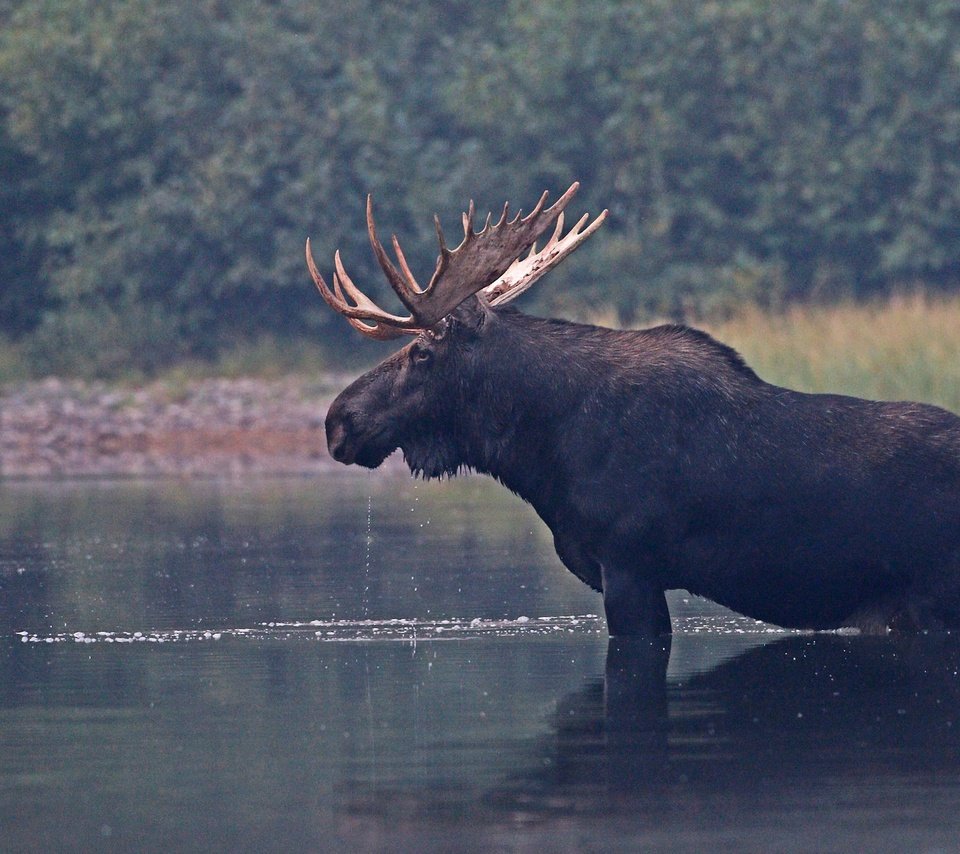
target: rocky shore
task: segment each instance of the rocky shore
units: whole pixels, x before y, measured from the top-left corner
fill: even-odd
[[[0,479],[144,476],[227,477],[248,474],[307,474],[322,471],[336,465],[327,454],[323,423],[328,404],[346,381],[332,376],[325,381],[290,378],[277,380],[211,379],[177,383],[168,382],[128,389],[100,384],[55,379],[12,385],[0,390]]]

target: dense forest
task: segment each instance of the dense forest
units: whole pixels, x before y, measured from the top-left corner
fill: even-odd
[[[611,208],[610,223],[528,300],[533,309],[574,315],[601,308],[628,322],[648,314],[683,316],[719,311],[746,300],[761,305],[875,295],[900,287],[955,289],[960,283],[960,8],[954,0],[641,0],[517,0],[501,5],[452,0],[319,0],[0,0],[0,336],[39,373],[151,372],[184,358],[211,358],[241,340],[309,338],[343,346],[350,330],[312,294],[302,257],[308,234],[325,269],[338,246],[355,278],[376,295],[385,292],[362,226],[364,196],[373,192],[381,231],[399,233],[415,271],[433,269],[435,210],[452,230],[471,196],[481,209],[532,204],[544,188],[559,193],[575,178],[583,183],[574,211]]]

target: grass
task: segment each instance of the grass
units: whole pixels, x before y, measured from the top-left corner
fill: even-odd
[[[235,343],[221,351],[213,361],[192,360],[179,362],[164,370],[157,378],[161,380],[170,379],[187,381],[214,377],[227,378],[257,377],[263,379],[277,379],[290,374],[313,376],[325,373],[330,365],[330,359],[318,343],[302,339],[281,340],[273,336],[263,336],[252,341]]]
[[[314,378],[345,370],[319,343],[302,338],[286,340],[266,335],[250,341],[241,341],[226,347],[213,359],[185,358],[163,368],[157,374],[147,374],[135,368],[107,375],[97,371],[95,365],[85,364],[63,376],[88,380],[103,379],[116,386],[125,387],[141,386],[155,381],[175,385],[187,385],[193,381],[211,378],[229,378],[252,377],[270,380],[292,375]],[[32,367],[29,346],[14,343],[0,336],[0,386],[43,377]]]
[[[27,379],[30,375],[28,362],[23,356],[20,348],[0,335],[0,385],[11,382]]]
[[[827,391],[883,400],[917,400],[936,404],[960,413],[960,297],[938,298],[915,294],[874,303],[825,306],[795,306],[777,315],[750,308],[730,320],[704,325],[714,336],[736,348],[759,375],[772,383],[806,391]]]
[[[960,412],[960,296],[935,297],[913,294],[870,303],[850,303],[827,306],[797,305],[777,314],[747,306],[731,319],[700,324],[719,339],[737,348],[761,377],[773,383],[805,391],[829,391],[876,399],[926,401]],[[267,379],[293,374],[318,378],[330,371],[354,373],[315,341],[282,341],[266,336],[258,341],[236,345],[212,362],[181,362],[163,371],[156,380],[185,386],[199,378],[252,376]],[[30,378],[30,363],[19,348],[0,338],[0,384]],[[119,386],[144,383],[143,376],[132,375],[115,380]],[[609,322],[609,318],[600,316],[598,322]]]

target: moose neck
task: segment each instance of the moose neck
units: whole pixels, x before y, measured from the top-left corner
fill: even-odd
[[[597,381],[596,357],[600,350],[599,339],[606,330],[528,316],[511,309],[500,309],[484,341],[489,349],[468,392],[473,400],[463,402],[458,445],[465,465],[479,472],[489,474],[529,502],[544,516],[557,493],[564,488],[561,435],[571,412],[576,412]]]

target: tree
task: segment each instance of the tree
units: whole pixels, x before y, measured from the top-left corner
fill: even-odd
[[[310,234],[322,265],[339,246],[351,269],[377,297],[386,296],[362,229],[364,196],[372,191],[382,231],[400,233],[415,271],[430,271],[436,251],[431,215],[438,210],[448,224],[471,196],[483,208],[532,203],[544,188],[560,191],[576,178],[582,181],[581,209],[612,208],[605,236],[586,245],[534,298],[547,311],[582,312],[597,304],[614,307],[625,321],[650,312],[684,315],[750,301],[871,294],[908,281],[944,288],[960,282],[960,89],[960,12],[941,0],[912,0],[892,6],[877,0],[815,0],[795,5],[762,0],[611,0],[513,0],[504,6],[449,0],[424,3],[351,0],[338,4],[204,0],[8,0],[0,4],[0,333],[22,340],[38,370],[151,371],[183,356],[210,356],[244,338],[314,336],[339,345],[348,334],[309,292],[301,251]]]

